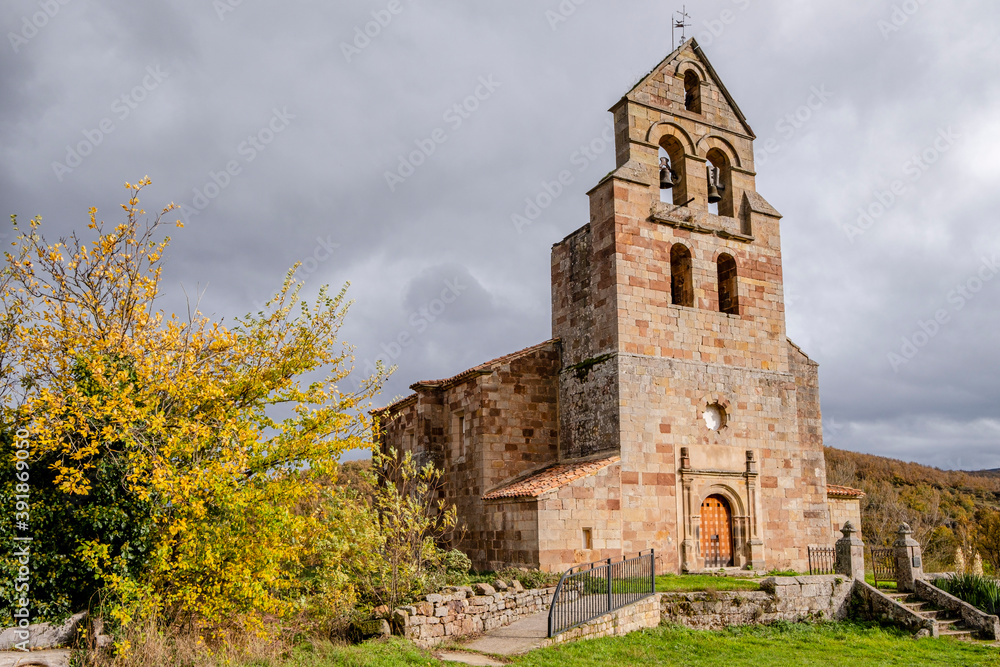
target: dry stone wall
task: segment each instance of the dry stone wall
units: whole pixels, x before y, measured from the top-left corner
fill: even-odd
[[[486,632],[507,625],[527,616],[547,610],[555,588],[525,589],[515,580],[510,583],[498,582],[499,591],[494,586],[483,584],[447,588],[440,594],[427,595],[424,600],[395,610],[392,619],[393,631],[424,648],[430,648],[459,637]]]

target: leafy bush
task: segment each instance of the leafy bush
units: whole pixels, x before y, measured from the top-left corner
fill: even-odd
[[[534,589],[548,587],[556,585],[562,574],[561,572],[553,573],[545,572],[535,569],[531,570],[527,569],[508,568],[498,572],[499,578],[506,580],[517,579],[525,588]]]
[[[491,584],[495,581],[501,580],[509,583],[513,580],[518,580],[526,590],[556,586],[563,572],[550,573],[535,569],[509,567],[496,571],[473,572],[469,574],[466,581],[460,583],[486,583]]]
[[[156,239],[169,206],[153,221],[143,221],[138,196],[147,179],[128,188],[124,219],[111,228],[90,212],[88,240],[74,234],[53,244],[44,239],[38,217],[25,226],[13,219],[15,237],[0,275],[0,431],[0,474],[19,483],[0,486],[0,500],[10,505],[11,495],[30,495],[20,526],[4,524],[0,538],[10,544],[13,531],[34,534],[30,597],[37,611],[51,617],[92,605],[103,606],[113,631],[151,614],[174,620],[200,619],[209,623],[295,611],[305,546],[322,528],[316,517],[295,513],[344,451],[370,446],[366,404],[381,385],[381,371],[352,393],[341,392],[351,361],[337,335],[348,308],[344,291],[332,296],[322,287],[315,303],[304,304],[292,269],[280,290],[261,311],[224,326],[195,311],[184,319],[159,310],[160,271],[169,238]],[[8,553],[0,557],[0,577],[6,581],[17,561]],[[1,589],[0,613],[9,616],[10,590]]]
[[[437,499],[441,474],[431,463],[419,467],[410,452],[399,454],[393,450],[387,454],[375,454],[372,466],[379,474],[363,471],[371,496],[366,497],[356,492],[342,490],[329,496],[322,517],[329,533],[317,542],[315,550],[321,561],[316,588],[324,594],[346,595],[366,609],[384,606],[392,609],[445,585],[448,571],[467,571],[471,561],[459,552],[445,552],[437,545],[454,529],[457,519],[457,509]]]
[[[935,579],[934,585],[943,590],[989,614],[1000,614],[1000,584],[997,580],[978,574],[966,573]]]
[[[472,567],[472,561],[465,553],[457,549],[453,549],[443,554],[441,561],[441,566],[448,582],[467,579]]]

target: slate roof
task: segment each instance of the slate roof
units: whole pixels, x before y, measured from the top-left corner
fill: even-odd
[[[607,467],[621,460],[617,454],[609,457],[593,460],[579,462],[559,463],[551,465],[536,472],[527,477],[501,487],[483,496],[483,500],[492,500],[505,498],[536,498],[548,492],[556,490],[577,480],[593,475]]]
[[[861,490],[850,487],[828,484],[827,487],[827,493],[828,497],[840,498],[857,499],[863,498],[866,494]]]

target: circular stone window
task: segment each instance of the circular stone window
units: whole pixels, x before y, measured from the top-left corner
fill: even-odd
[[[707,427],[711,430],[716,432],[722,429],[726,424],[726,413],[724,408],[718,404],[713,404],[708,406],[702,416]]]

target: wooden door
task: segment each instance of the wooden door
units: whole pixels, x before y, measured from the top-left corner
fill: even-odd
[[[728,502],[722,496],[712,495],[705,499],[701,506],[700,533],[700,545],[706,568],[716,568],[730,566],[733,562],[732,539],[732,513]]]

